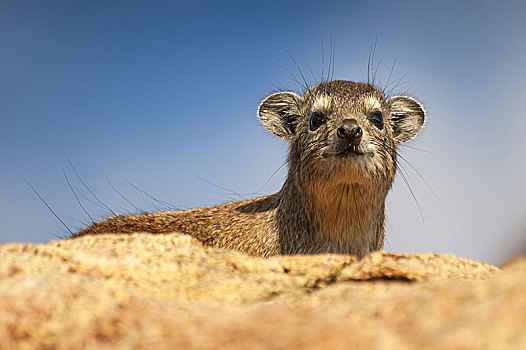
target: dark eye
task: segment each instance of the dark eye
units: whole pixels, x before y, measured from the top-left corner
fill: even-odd
[[[371,120],[374,125],[379,129],[382,130],[384,126],[384,124],[383,117],[381,112],[374,112],[371,117]]]
[[[310,119],[310,129],[311,131],[315,131],[317,129],[325,122],[325,117],[321,114],[317,113],[313,115],[312,115]]]

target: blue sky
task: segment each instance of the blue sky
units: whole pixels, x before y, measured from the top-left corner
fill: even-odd
[[[416,168],[435,192],[431,192],[411,166],[401,163],[423,212],[422,216],[403,180],[398,176],[388,200],[388,251],[452,253],[494,263],[526,251],[526,159],[525,154],[526,58],[526,6],[520,1],[360,2],[227,2],[49,1],[7,1],[0,3],[0,163],[0,242],[46,242],[65,230],[22,180],[25,176],[73,231],[91,221],[77,203],[64,177],[64,169],[87,210],[97,220],[108,213],[85,198],[94,200],[78,181],[68,163],[68,158],[91,190],[113,210],[124,213],[137,211],[112,189],[106,178],[139,209],[154,210],[161,206],[130,185],[129,181],[161,200],[181,208],[210,205],[241,198],[219,186],[250,197],[253,192],[272,193],[279,189],[286,174],[285,166],[271,178],[286,158],[287,145],[266,132],[255,117],[258,101],[277,89],[300,90],[288,72],[296,70],[286,51],[291,51],[304,71],[310,67],[318,77],[321,71],[322,43],[327,57],[332,37],[335,47],[335,78],[361,81],[367,78],[367,60],[371,45],[378,39],[376,56],[381,62],[377,79],[385,82],[395,58],[394,78],[405,77],[399,89],[421,100],[429,111],[426,129],[409,145],[427,152],[404,147],[401,154]]]

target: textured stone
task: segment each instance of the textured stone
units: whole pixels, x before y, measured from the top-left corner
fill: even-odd
[[[364,349],[526,349],[526,259],[516,259],[501,271],[496,267],[448,255],[426,254],[404,255],[382,252],[373,253],[360,261],[345,255],[285,256],[266,259],[249,257],[236,252],[205,247],[188,236],[175,234],[165,235],[134,234],[87,236],[74,240],[57,241],[44,244],[5,244],[0,246],[0,349],[78,349],[82,348],[113,349],[172,349],[176,348],[281,349],[299,348]]]

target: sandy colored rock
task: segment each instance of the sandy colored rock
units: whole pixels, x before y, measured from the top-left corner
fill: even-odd
[[[448,255],[426,254],[405,255],[382,252],[373,253],[360,261],[345,255],[285,256],[266,259],[249,257],[236,252],[204,247],[189,236],[134,234],[87,236],[75,240],[57,241],[44,244],[5,244],[0,246],[0,349],[208,349],[212,348],[249,349],[331,348],[342,349],[526,349],[526,259],[519,259],[501,271],[496,267]]]

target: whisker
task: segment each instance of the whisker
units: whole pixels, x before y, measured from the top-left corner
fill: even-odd
[[[324,82],[324,58],[325,60],[324,51],[324,47],[323,40],[321,40],[322,59],[321,72],[321,82]]]
[[[416,67],[417,66],[414,66],[408,70],[403,76],[392,82],[395,84],[393,88],[388,92],[388,95],[391,95],[394,91],[397,88],[402,85],[406,84],[408,82],[401,83],[402,80],[413,71]],[[387,91],[387,87],[386,85],[386,89]]]
[[[384,96],[387,96],[387,92],[386,89],[388,85],[389,87],[390,80],[392,76],[392,74],[394,70],[395,65],[397,61],[397,59],[395,58],[388,77],[387,82],[384,88],[382,88],[382,92],[384,93]]]
[[[330,76],[330,80],[332,81],[334,76],[335,68],[335,45],[333,41],[332,32],[331,35],[331,52],[332,70]]]
[[[405,148],[407,148],[418,151],[426,153],[433,154],[434,152],[426,150],[425,150],[411,146],[403,144],[400,144],[402,145],[398,145]]]
[[[105,177],[108,182],[114,191],[122,198],[137,210],[137,212],[144,212],[141,210],[136,206],[122,194],[117,190],[117,189],[112,183],[109,179],[105,173],[104,175]]]
[[[374,85],[375,85],[375,81],[374,66],[374,59],[377,46],[377,42],[378,38],[376,36],[375,40],[372,54],[371,59],[371,70],[372,68],[371,74],[372,76],[372,80],[371,84]]]
[[[438,200],[439,200],[438,196],[428,183],[420,172],[404,157],[398,152],[395,150],[396,153],[398,157],[406,162],[417,174],[428,188],[433,194],[436,198]]]
[[[94,221],[90,214],[89,213],[84,207],[78,197],[73,187],[70,182],[64,169],[62,169],[63,173],[68,185],[70,188],[77,202],[86,215],[88,216],[92,223],[94,223]]]
[[[302,79],[305,85],[304,85],[307,92],[309,89],[309,85],[302,71],[301,70],[299,65],[292,52],[286,46],[285,49],[289,57],[292,61],[296,67],[296,68]]]
[[[75,235],[74,234],[64,222],[64,221],[60,219],[60,218],[47,203],[43,198],[36,190],[26,178],[22,176],[22,178],[26,183],[38,197],[51,212],[67,230],[71,235]],[[67,237],[62,237],[65,238]]]
[[[72,163],[67,156],[66,159],[68,162],[73,171],[77,178],[80,182],[86,189],[96,200],[101,205],[108,210],[114,215],[116,215],[116,213],[110,208],[101,201],[85,183],[81,177],[80,177]]]
[[[230,193],[242,199],[247,200],[248,198],[230,189],[219,186],[214,183],[213,182],[206,179],[191,171],[190,172],[191,174],[201,180],[219,189]]]
[[[439,199],[439,198],[435,191],[434,191],[430,185],[419,171],[403,156],[395,149],[389,149],[393,152],[401,159],[407,163],[417,174],[424,183],[433,194],[438,201]],[[389,146],[385,144],[383,144],[388,150]]]
[[[292,72],[283,64],[281,64],[283,68],[287,71],[293,80],[295,82],[299,85],[302,90],[303,93],[307,91],[308,89],[308,87],[306,86],[298,80]]]
[[[424,221],[424,211],[422,207],[416,197],[416,196],[413,191],[405,174],[404,175],[405,170],[398,160],[396,160],[396,162],[399,172],[398,172],[402,178],[411,194],[419,211],[422,221],[423,223]],[[388,152],[392,155],[398,155],[398,153],[387,145],[383,143],[378,144]]]
[[[315,76],[309,64],[307,64],[307,67],[314,80],[315,83],[318,84],[319,84],[316,77]]]
[[[258,191],[257,191],[258,193],[262,191],[268,184],[274,176],[278,173],[280,169],[288,163],[286,160],[283,164],[278,167],[268,179]]]
[[[171,204],[161,200],[159,200],[147,192],[137,186],[130,181],[126,180],[129,184],[139,192],[144,195],[148,198],[159,204],[165,208],[163,209],[166,209],[174,211],[181,210]]]
[[[373,75],[373,81],[377,80],[376,79],[376,75],[378,72],[380,66],[384,58],[384,56],[383,54],[379,61],[376,67],[376,70]]]
[[[399,172],[407,186],[418,208],[422,221],[423,223],[424,221],[424,212],[412,189],[404,172],[405,171],[402,165],[398,163],[399,167]]]

